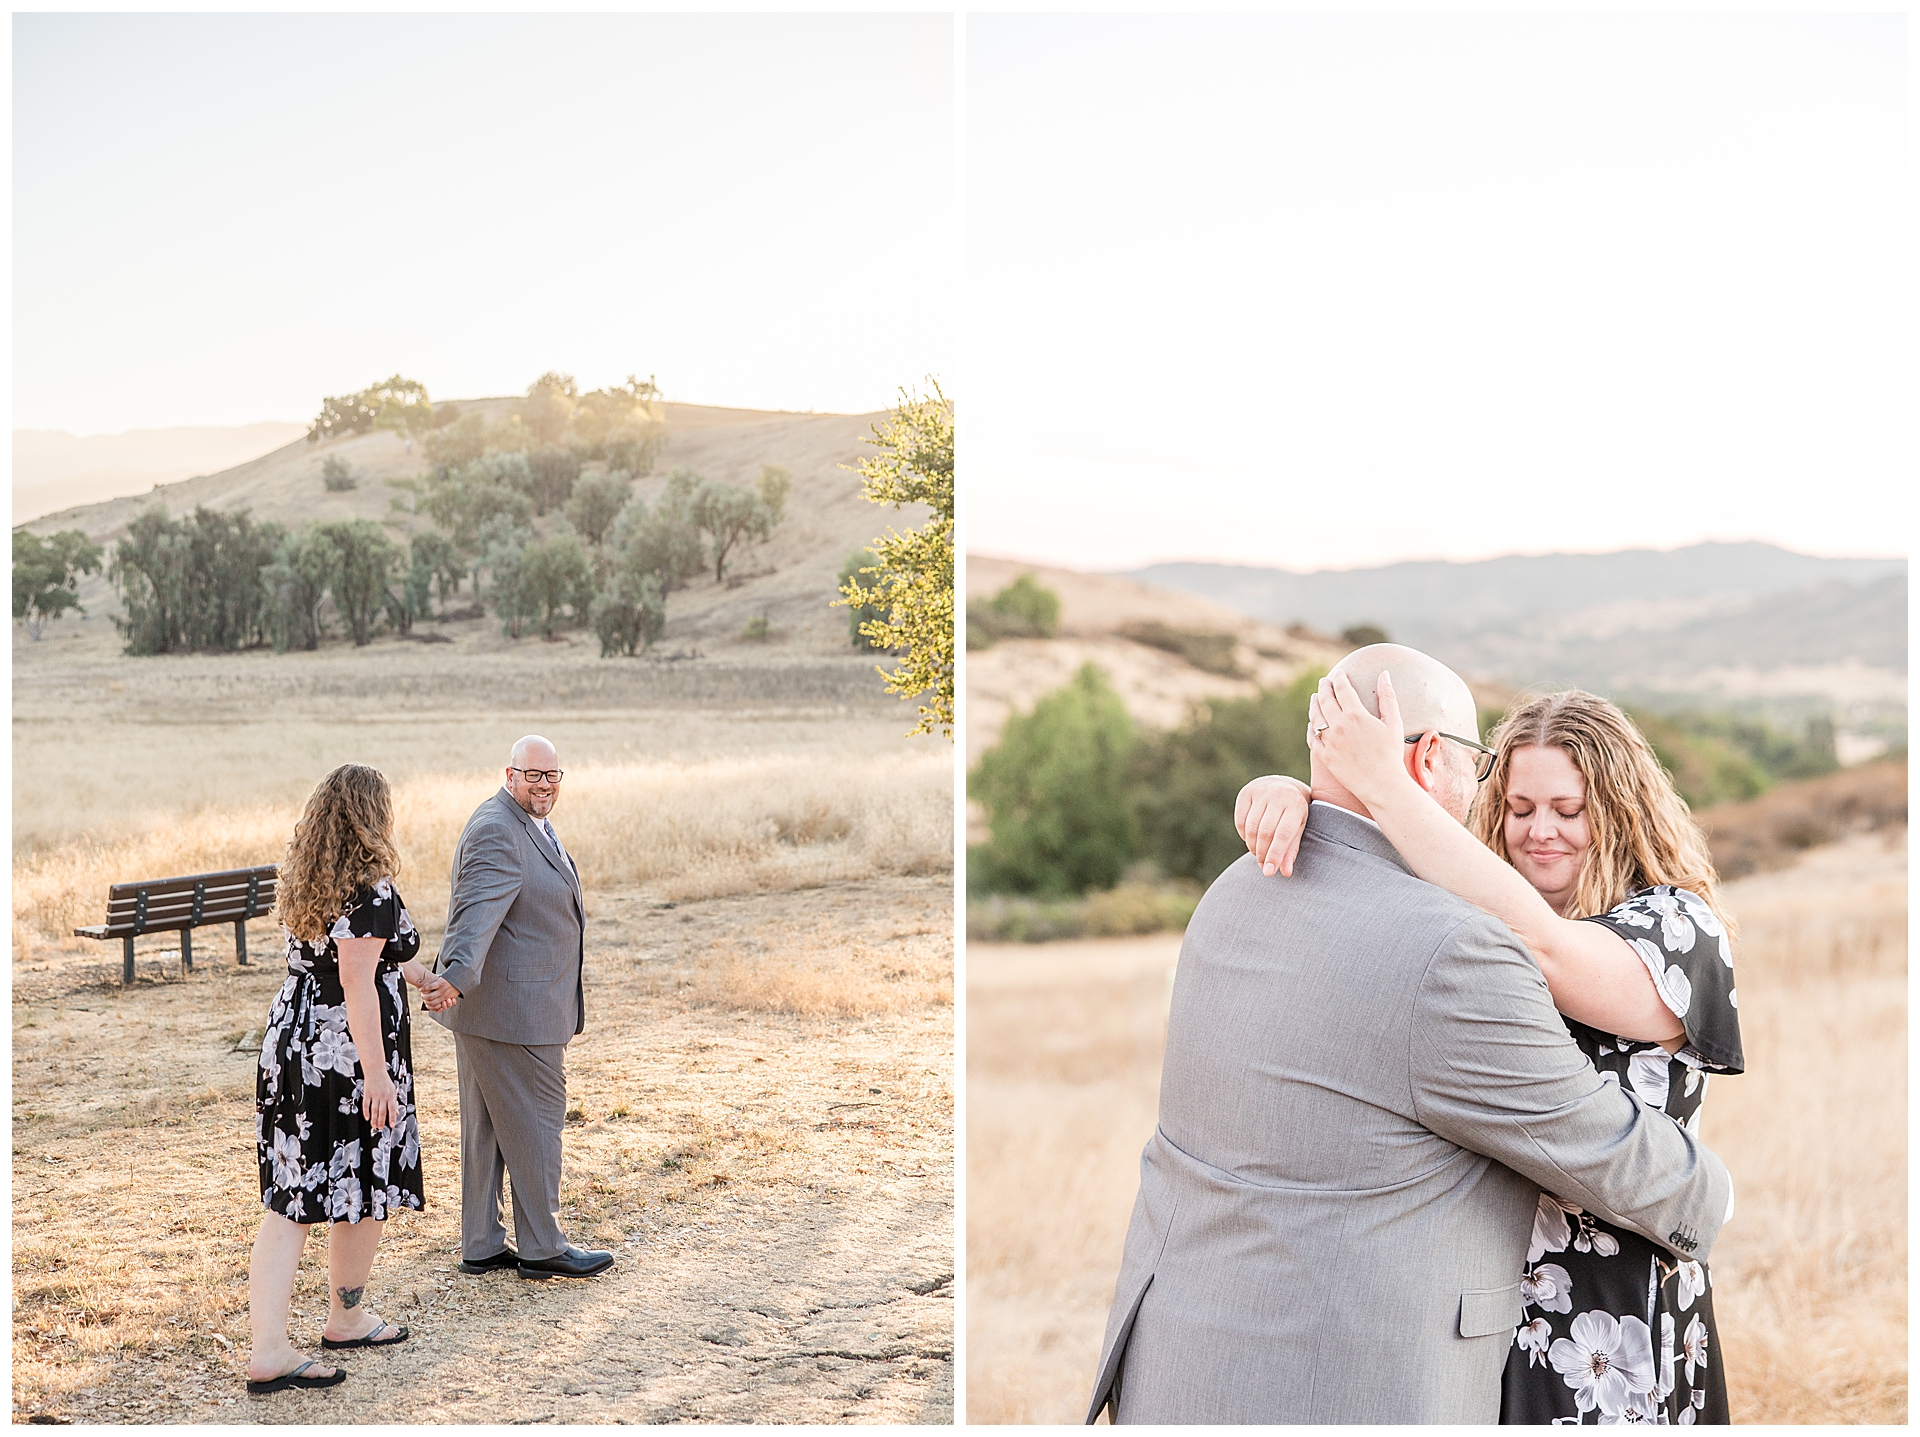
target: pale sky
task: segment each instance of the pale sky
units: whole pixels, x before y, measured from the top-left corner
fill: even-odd
[[[573,373],[587,389],[655,373],[670,400],[766,408],[873,411],[931,373],[952,382],[955,253],[953,23],[950,15],[66,15],[13,17],[14,428],[99,433],[142,427],[310,420],[322,400],[401,371],[441,398],[518,393],[549,367]]]
[[[967,20],[964,521],[968,550],[1095,569],[1195,558],[1303,569],[1756,538],[1826,555],[1904,553],[1913,482],[1911,230],[1905,213],[1908,39],[1903,16],[1535,15],[977,16]]]

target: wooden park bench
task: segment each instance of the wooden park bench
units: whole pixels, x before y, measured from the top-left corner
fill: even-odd
[[[238,963],[247,964],[245,922],[270,912],[275,898],[277,865],[268,865],[238,870],[114,884],[110,887],[105,924],[75,928],[74,935],[103,941],[119,937],[123,943],[123,982],[130,986],[134,980],[134,940],[137,935],[154,932],[179,931],[183,972],[192,969],[192,931],[195,927],[228,922],[233,923]]]

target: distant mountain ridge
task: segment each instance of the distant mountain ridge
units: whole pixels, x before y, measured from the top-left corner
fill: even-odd
[[[15,524],[73,507],[151,490],[154,485],[220,471],[265,454],[303,435],[307,426],[289,422],[263,422],[237,426],[183,426],[130,430],[122,433],[80,436],[62,431],[14,430],[12,437],[12,511]]]
[[[1903,558],[1822,558],[1758,542],[1700,544],[1676,550],[1504,557],[1478,562],[1408,562],[1370,569],[1305,573],[1238,565],[1170,562],[1128,572],[1128,577],[1209,598],[1271,623],[1297,624],[1332,633],[1367,622],[1468,672],[1515,684],[1574,683],[1608,692],[1767,692],[1829,692],[1835,697],[1903,705],[1907,659],[1907,561]]]

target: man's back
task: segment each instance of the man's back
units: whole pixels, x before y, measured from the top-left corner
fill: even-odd
[[[1217,879],[1187,930],[1170,1013],[1158,1130],[1142,1155],[1142,1182],[1102,1360],[1095,1411],[1117,1377],[1121,1421],[1494,1421],[1501,1369],[1522,1309],[1518,1286],[1541,1179],[1638,1227],[1696,1215],[1717,1177],[1724,1211],[1725,1174],[1674,1126],[1604,1086],[1565,1033],[1534,963],[1500,924],[1407,873],[1377,828],[1354,814],[1316,804],[1293,879],[1264,878],[1249,857]]]

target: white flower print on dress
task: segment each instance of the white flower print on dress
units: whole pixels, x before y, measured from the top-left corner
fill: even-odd
[[[352,1077],[356,1071],[357,1053],[350,1037],[344,1032],[336,1032],[330,1028],[323,1028],[315,1035],[312,1053],[312,1063],[318,1070],[337,1072],[343,1076]]]
[[[1697,1261],[1687,1261],[1679,1264],[1676,1271],[1678,1304],[1682,1312],[1690,1309],[1695,1299],[1705,1292],[1706,1282],[1702,1265]],[[1696,1313],[1695,1322],[1699,1321]]]
[[[416,954],[420,939],[389,880],[363,889],[325,937],[307,943],[287,937],[288,977],[267,1017],[258,1072],[256,1122],[263,1199],[269,1208],[304,1222],[384,1217],[397,1207],[421,1208],[419,1129],[413,1109],[408,1012],[398,965]],[[365,1121],[363,1069],[376,1059],[370,1051],[363,1059],[351,1036],[341,984],[336,944],[344,937],[383,937],[386,944],[374,974],[383,1065],[393,1078],[396,1098],[393,1124],[378,1130]],[[391,1171],[398,1153],[401,1173]]]
[[[1651,1333],[1644,1321],[1631,1315],[1617,1319],[1606,1312],[1590,1311],[1573,1318],[1569,1338],[1556,1339],[1549,1348],[1548,1359],[1574,1393],[1576,1408],[1583,1413],[1598,1409],[1603,1417],[1623,1417],[1635,1396],[1653,1390],[1654,1366]]]
[[[1522,1277],[1520,1285],[1524,1307],[1537,1305],[1547,1312],[1569,1313],[1571,1309],[1572,1280],[1566,1269],[1558,1264],[1543,1263],[1531,1269]]]
[[[1659,1360],[1660,1364],[1657,1394],[1662,1402],[1672,1393],[1675,1385],[1675,1323],[1672,1313],[1662,1312],[1660,1316],[1661,1334]]]
[[[1528,1367],[1545,1364],[1547,1347],[1552,1339],[1551,1324],[1543,1317],[1537,1317],[1516,1330],[1516,1341],[1521,1350],[1528,1353]]]
[[[275,1129],[272,1139],[271,1160],[274,1186],[285,1188],[296,1188],[301,1185],[304,1166],[299,1140],[295,1136]]]
[[[1628,1062],[1628,1078],[1633,1090],[1650,1108],[1663,1111],[1668,1100],[1670,1085],[1670,1059],[1664,1049],[1655,1048],[1649,1051],[1633,1053]]]
[[[1707,1329],[1699,1313],[1694,1313],[1690,1319],[1684,1335],[1685,1365],[1686,1378],[1691,1386],[1695,1383],[1696,1367],[1703,1373],[1707,1366],[1709,1341]],[[1696,1394],[1702,1402],[1704,1397]]]
[[[1685,916],[1676,912],[1662,917],[1662,933],[1669,951],[1683,953],[1690,952],[1694,945],[1696,935],[1693,923]]]
[[[1732,954],[1724,925],[1704,899],[1686,890],[1676,890],[1676,895],[1681,901],[1686,911],[1700,931],[1716,941],[1718,956],[1726,967],[1732,968]]]
[[[1675,965],[1666,968],[1664,990],[1671,1000],[1669,1004],[1677,1016],[1685,1018],[1691,1005],[1692,984],[1682,967]]]
[[[1567,1218],[1568,1208],[1552,1195],[1543,1192],[1539,1198],[1527,1262],[1534,1263],[1547,1252],[1565,1252],[1572,1235]]]

